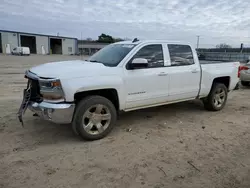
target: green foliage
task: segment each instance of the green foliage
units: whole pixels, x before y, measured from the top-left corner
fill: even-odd
[[[104,43],[114,43],[114,38],[112,36],[104,34],[103,32],[99,37],[98,35],[98,39],[97,42]]]
[[[124,39],[120,38],[115,38],[109,35],[102,33],[99,37],[98,35],[98,39],[97,42],[104,43],[112,43],[122,41],[124,41]]]

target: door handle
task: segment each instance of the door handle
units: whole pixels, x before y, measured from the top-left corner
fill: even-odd
[[[168,74],[164,72],[162,72],[157,75],[159,76],[167,76]]]
[[[198,73],[198,71],[199,70],[195,69],[190,72],[194,73]]]

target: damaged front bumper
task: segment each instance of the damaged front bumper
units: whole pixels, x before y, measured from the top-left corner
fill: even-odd
[[[28,106],[28,107],[31,111],[35,113],[41,118],[55,123],[62,124],[67,124],[72,122],[73,114],[74,114],[75,104],[71,103],[58,103],[56,104],[44,102],[38,103],[34,102],[30,102],[30,103]]]
[[[52,103],[44,101],[40,93],[40,87],[38,83],[38,77],[36,77],[33,73],[29,72],[26,71],[26,78],[28,78],[27,88],[23,90],[23,99],[21,105],[17,114],[19,120],[22,124],[23,126],[23,114],[24,116],[26,110],[28,109],[35,113],[40,117],[45,120],[47,120],[56,123],[63,124],[67,124],[72,122],[72,120],[75,108],[75,104],[73,102],[71,103],[63,102],[65,103]]]
[[[28,105],[20,110],[19,109],[18,116],[19,120],[22,124],[23,126],[23,118],[22,118],[27,108],[38,115],[41,119],[53,122],[53,123],[62,124],[67,124],[72,122],[72,120],[74,113],[75,108],[75,104],[71,103],[60,103],[56,104],[44,102],[39,103],[35,102],[29,102]],[[21,104],[21,106],[20,109],[22,106]]]

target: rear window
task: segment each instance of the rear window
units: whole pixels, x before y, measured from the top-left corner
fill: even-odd
[[[170,44],[168,44],[168,46],[171,62],[171,66],[181,66],[190,65],[194,64],[194,62],[192,50],[190,46],[188,45]]]

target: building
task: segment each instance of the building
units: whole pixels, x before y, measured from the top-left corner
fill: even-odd
[[[107,43],[101,43],[94,41],[78,40],[78,52],[81,54],[87,55],[91,55],[93,54],[102,48],[108,45]]]
[[[5,53],[10,50],[11,51],[16,47],[20,46],[21,47],[29,47],[32,54],[60,54],[67,55],[76,54],[78,51],[77,42],[77,38],[73,38],[57,36],[45,35],[41,34],[29,33],[14,31],[0,30],[0,53]]]

